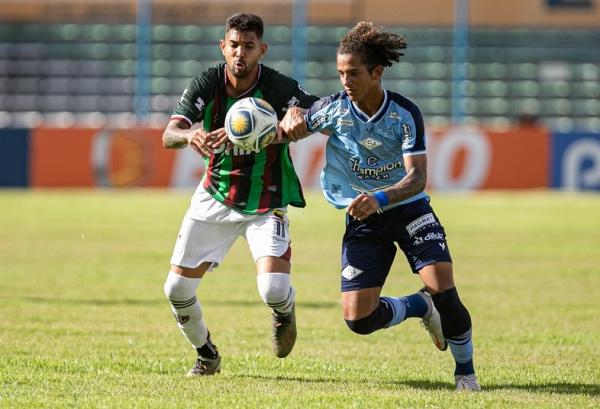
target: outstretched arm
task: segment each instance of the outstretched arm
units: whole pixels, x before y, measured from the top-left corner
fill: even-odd
[[[278,143],[295,142],[306,137],[310,134],[305,119],[304,114],[307,110],[297,107],[290,107],[284,117],[279,123],[276,140],[273,142]]]

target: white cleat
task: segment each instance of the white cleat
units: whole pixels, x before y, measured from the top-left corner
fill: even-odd
[[[481,391],[481,387],[478,382],[475,374],[471,374],[467,375],[455,375],[455,382],[457,391]]]
[[[431,296],[425,289],[419,290],[419,292],[428,304],[428,311],[421,321],[421,325],[428,331],[434,344],[440,351],[444,351],[447,349],[448,345],[444,337],[441,324],[441,318],[439,313],[435,307]]]

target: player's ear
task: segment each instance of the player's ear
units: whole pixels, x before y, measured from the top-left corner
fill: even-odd
[[[262,58],[264,57],[266,53],[268,48],[268,44],[266,42],[262,42],[260,46],[261,53],[260,56]]]
[[[380,80],[383,74],[384,67],[382,66],[384,65],[378,65],[373,69],[372,74],[374,79]]]
[[[225,40],[223,39],[221,39],[219,44],[223,55],[225,55],[224,49],[225,47]]]

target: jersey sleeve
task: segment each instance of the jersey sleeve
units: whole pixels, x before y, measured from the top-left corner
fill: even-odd
[[[335,102],[338,98],[340,94],[336,94],[328,97],[322,98],[312,104],[305,114],[305,119],[309,132],[319,132],[332,127],[334,123],[334,111],[337,105]]]
[[[279,120],[283,118],[288,108],[296,106],[306,109],[319,98],[308,93],[300,86],[296,80],[266,66],[263,66],[261,80],[259,87],[264,99],[268,101],[273,107],[277,113]]]
[[[216,70],[210,69],[193,78],[188,84],[183,93],[177,106],[171,115],[171,119],[179,119],[187,122],[190,126],[197,122],[201,121],[208,102],[214,98],[215,87],[214,86],[216,80],[217,82]]]
[[[404,107],[411,114],[405,116],[400,124],[400,133],[402,144],[402,150],[404,155],[413,155],[422,154],[426,152],[425,136],[424,131],[424,124],[421,112],[415,104],[410,104]]]

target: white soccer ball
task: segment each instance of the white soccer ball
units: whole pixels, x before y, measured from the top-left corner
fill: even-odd
[[[272,142],[276,135],[277,129],[277,116],[271,105],[267,102],[259,98],[249,97],[240,100],[233,104],[226,114],[225,123],[225,127],[229,140],[235,145],[245,150],[249,150],[257,152],[264,148]]]

